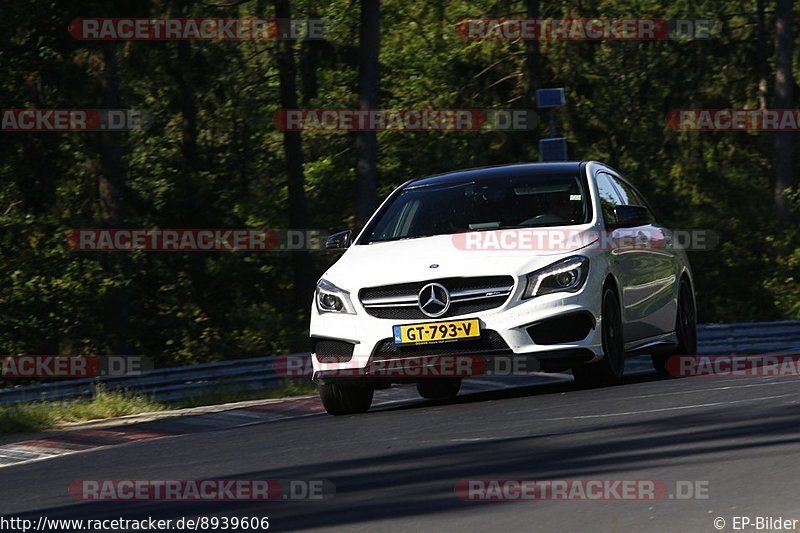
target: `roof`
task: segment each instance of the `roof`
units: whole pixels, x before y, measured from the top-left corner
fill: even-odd
[[[455,171],[412,180],[407,186],[414,187],[485,180],[499,179],[517,176],[521,174],[527,175],[546,174],[571,174],[580,172],[583,162],[547,162],[545,163],[527,163],[485,167]]]

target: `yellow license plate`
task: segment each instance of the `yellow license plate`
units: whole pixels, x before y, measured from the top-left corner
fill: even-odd
[[[451,340],[477,338],[480,337],[480,328],[478,319],[463,320],[395,326],[393,328],[394,344],[412,344],[438,342]]]

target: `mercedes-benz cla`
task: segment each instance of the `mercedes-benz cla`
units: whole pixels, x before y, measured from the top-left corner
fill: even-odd
[[[455,397],[466,374],[446,371],[443,359],[485,360],[484,371],[502,357],[527,361],[526,369],[546,372],[571,370],[577,382],[592,386],[619,382],[627,356],[650,354],[656,369],[663,372],[670,354],[696,354],[695,303],[692,274],[685,254],[669,230],[658,224],[640,192],[616,171],[598,161],[509,165],[455,172],[408,181],[390,194],[355,238],[349,230],[330,236],[326,247],[345,252],[319,279],[311,312],[312,357],[314,374],[325,409],[335,415],[368,411],[376,388],[395,382],[416,382],[419,393],[426,398]]]

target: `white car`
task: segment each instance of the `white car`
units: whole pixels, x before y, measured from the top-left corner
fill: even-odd
[[[399,365],[418,372],[381,373],[389,363],[416,360],[428,369],[436,358],[481,356],[490,362],[503,357],[533,360],[536,371],[571,371],[578,383],[603,386],[620,381],[626,356],[650,354],[655,367],[663,373],[670,354],[696,354],[696,315],[692,273],[685,253],[668,230],[658,224],[638,190],[613,169],[597,161],[508,165],[453,172],[409,181],[390,194],[354,240],[350,231],[330,236],[327,248],[346,250],[318,281],[311,313],[310,331],[314,374],[325,409],[335,415],[368,411],[375,388],[394,382],[416,382],[419,393],[425,398],[447,398],[457,395],[463,374],[419,372],[419,366]]]

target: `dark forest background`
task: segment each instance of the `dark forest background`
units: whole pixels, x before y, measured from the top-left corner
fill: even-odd
[[[134,108],[153,117],[146,128],[124,133],[0,133],[0,354],[146,354],[164,365],[307,349],[307,312],[315,279],[334,258],[325,253],[75,253],[64,242],[70,228],[310,228],[330,230],[358,227],[383,196],[409,178],[460,168],[538,160],[538,139],[546,132],[476,132],[282,133],[272,123],[279,108],[534,108],[536,88],[565,87],[567,104],[557,115],[569,143],[570,159],[599,159],[620,170],[648,196],[662,222],[675,228],[711,228],[722,239],[714,251],[692,253],[701,322],[725,322],[800,318],[800,251],[797,226],[798,193],[792,179],[800,163],[791,157],[800,133],[680,133],[667,128],[666,115],[675,108],[795,108],[798,91],[792,73],[798,63],[796,22],[800,7],[787,0],[687,0],[439,1],[378,0],[38,1],[5,0],[0,8],[5,26],[0,33],[0,108]],[[469,17],[607,17],[705,18],[717,21],[718,37],[709,40],[636,42],[512,41],[463,41],[455,31],[456,22]],[[75,17],[269,17],[324,18],[326,40],[270,41],[91,42],[75,40],[66,29]]]

